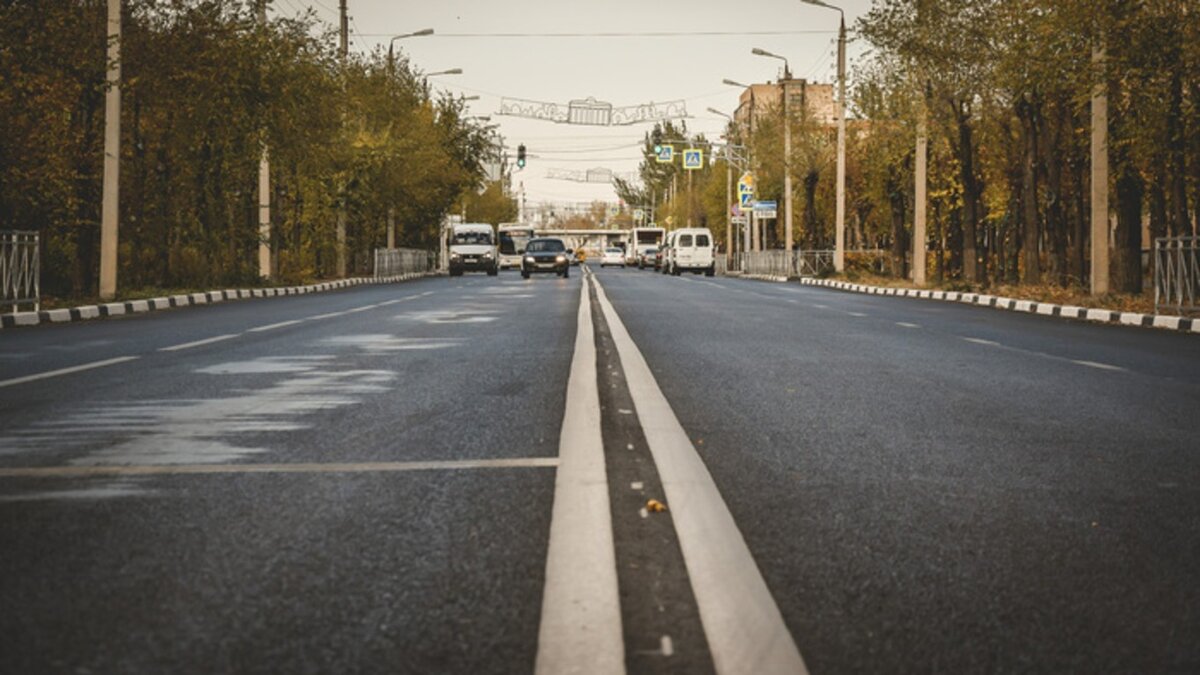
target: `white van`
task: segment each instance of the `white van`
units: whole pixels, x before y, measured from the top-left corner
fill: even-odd
[[[462,223],[452,225],[449,237],[449,275],[460,276],[465,271],[484,271],[490,276],[498,275],[499,264],[495,233],[491,225],[484,223]]]
[[[664,263],[669,269],[669,273],[676,276],[685,271],[704,274],[710,277],[715,274],[715,257],[713,236],[708,228],[683,228],[672,232],[669,242],[669,260],[664,259]]]

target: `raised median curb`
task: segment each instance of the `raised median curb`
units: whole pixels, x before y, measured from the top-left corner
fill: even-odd
[[[44,323],[63,323],[154,311],[164,309],[217,303],[222,301],[308,294],[336,290],[359,285],[393,283],[429,276],[434,273],[415,273],[380,278],[361,277],[301,286],[213,291],[77,307],[0,315],[0,327],[34,326]]]
[[[857,293],[936,300],[947,302],[956,302],[984,307],[1101,323],[1165,329],[1191,333],[1200,333],[1200,320],[1181,317],[1116,311],[1037,302],[976,293],[873,286],[840,281],[810,278],[799,279],[803,285],[819,286]]]

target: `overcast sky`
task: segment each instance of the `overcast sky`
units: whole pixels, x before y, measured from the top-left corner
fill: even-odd
[[[385,0],[349,0],[351,50],[363,52],[386,45],[391,36],[432,27],[434,36],[403,39],[395,43],[422,72],[462,68],[464,74],[430,78],[436,88],[481,99],[469,103],[473,115],[490,115],[511,148],[524,142],[531,156],[525,170],[514,174],[514,186],[523,182],[528,204],[617,199],[611,187],[546,178],[547,169],[579,171],[602,166],[617,172],[635,172],[640,160],[640,141],[652,124],[610,127],[568,125],[496,115],[502,96],[558,103],[590,97],[619,106],[686,100],[688,129],[717,139],[726,121],[705,109],[710,107],[732,114],[740,90],[721,84],[724,77],[749,84],[771,81],[781,73],[782,61],[751,55],[753,46],[787,57],[794,76],[825,83],[835,81],[837,12],[795,0],[701,1],[669,0],[447,0],[416,2]],[[322,20],[336,26],[338,0],[273,0],[272,12],[290,14],[311,6]],[[829,0],[845,10],[848,27],[871,6],[870,0]],[[599,37],[596,33],[678,33],[674,35]],[[573,34],[565,37],[501,37],[505,34]],[[852,64],[863,46],[852,42],[847,53]]]

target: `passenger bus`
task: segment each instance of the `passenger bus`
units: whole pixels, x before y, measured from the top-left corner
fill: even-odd
[[[634,227],[630,232],[625,252],[627,264],[637,264],[640,253],[648,247],[660,248],[664,240],[666,232],[664,228],[654,227]]]
[[[520,268],[523,254],[528,241],[535,236],[533,227],[522,223],[500,223],[499,228],[499,248],[500,268]]]

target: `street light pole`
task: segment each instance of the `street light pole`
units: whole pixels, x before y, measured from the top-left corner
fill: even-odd
[[[784,250],[790,255],[792,249],[793,233],[793,216],[791,164],[791,147],[790,120],[787,84],[791,79],[791,75],[786,58],[757,48],[753,48],[751,54],[784,60],[784,77],[781,83],[781,90],[783,121],[784,149],[783,169],[784,173],[784,205],[785,217]]]
[[[749,90],[751,95],[750,108],[748,115],[748,126],[749,138],[744,142],[747,148],[746,171],[750,171],[753,165],[750,151],[754,130],[753,124],[755,111],[753,88],[730,79],[723,79],[723,84]],[[752,234],[753,222],[752,213],[748,214],[743,214],[746,220],[743,231],[742,253],[745,254],[753,250],[752,243]]]
[[[265,279],[271,277],[271,229],[270,206],[270,172],[269,151],[265,128],[261,148],[258,188],[259,240],[258,256],[259,276]],[[265,29],[267,18],[267,0],[258,0],[258,10],[257,17],[259,25]]]
[[[838,11],[841,15],[838,42],[838,70],[839,90],[837,159],[836,225],[834,261],[835,271],[840,272],[844,271],[845,265],[845,120],[846,113],[845,64],[846,33],[844,11],[840,8],[821,0],[799,0],[804,3]]]
[[[394,74],[394,44],[396,40],[412,37],[425,36],[434,34],[434,30],[430,28],[410,33],[393,36],[389,41],[388,54],[388,74],[390,79]],[[395,248],[395,207],[389,204],[387,215],[387,247],[390,251]]]
[[[120,52],[121,30],[121,0],[108,0],[107,33],[108,42],[107,47],[108,69],[106,79],[106,93],[103,185],[99,293],[102,300],[115,299],[117,282],[117,262],[119,214],[120,122],[121,101],[120,96],[121,72]]]
[[[733,207],[732,194],[732,166],[728,148],[725,149],[725,160],[727,171],[727,183],[726,216],[727,227],[726,246],[726,258],[728,267],[728,262],[731,258],[734,238],[732,233],[733,231],[732,214]],[[726,114],[709,106],[708,111],[728,119],[731,127],[734,123],[732,116]]]

